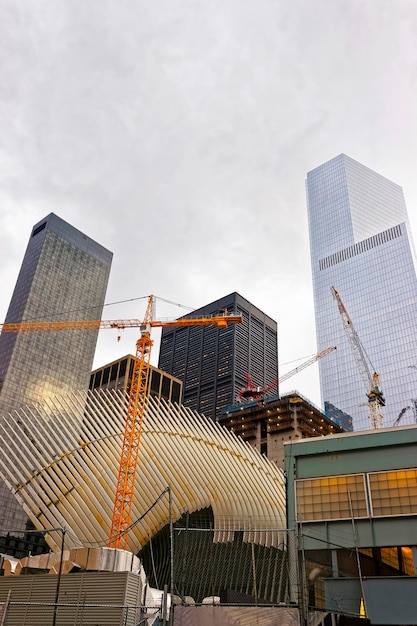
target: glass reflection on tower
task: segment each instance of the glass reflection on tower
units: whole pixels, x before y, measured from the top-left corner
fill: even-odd
[[[414,249],[406,207],[401,187],[345,155],[341,154],[307,174],[307,197],[318,350],[328,345],[337,345],[337,350],[319,363],[322,403],[330,403],[352,417],[354,430],[369,429],[366,390],[343,329],[337,305],[333,299],[331,287],[336,287],[347,309],[373,369],[379,373],[381,387],[385,396],[384,427],[393,426],[402,410],[417,396],[417,374],[408,365],[417,364],[417,285]],[[414,411],[405,411],[400,424],[415,423]]]

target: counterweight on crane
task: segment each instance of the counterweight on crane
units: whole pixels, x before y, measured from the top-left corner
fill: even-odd
[[[226,328],[229,324],[242,323],[242,316],[235,314],[226,314],[208,317],[182,318],[170,321],[153,320],[154,295],[148,297],[148,304],[144,320],[89,320],[25,322],[0,324],[0,332],[25,332],[112,329],[140,328],[140,336],[136,344],[136,357],[134,363],[123,439],[109,539],[109,547],[128,549],[128,533],[130,526],[142,426],[146,407],[146,393],[150,369],[150,359],[152,346],[151,327],[183,327],[216,325],[219,329]]]
[[[382,407],[385,406],[385,400],[382,392],[379,386],[379,377],[377,372],[371,372],[365,352],[355,329],[338,291],[332,286],[333,297],[337,302],[343,326],[358,369],[367,391],[369,417],[371,428],[378,429],[383,427],[383,420]]]
[[[262,398],[271,389],[278,386],[278,385],[330,353],[336,349],[336,346],[332,346],[324,349],[297,367],[285,374],[268,385],[263,387],[256,386],[247,372],[246,376],[248,383],[249,384],[241,389],[237,397],[237,401],[241,402],[248,399],[255,400]]]

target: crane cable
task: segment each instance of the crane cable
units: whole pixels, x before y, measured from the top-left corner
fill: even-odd
[[[91,306],[73,310],[61,311],[56,312],[52,313],[48,313],[48,316],[38,317],[36,319],[32,318],[20,320],[21,322],[42,321],[47,319],[47,321],[51,321],[50,318],[53,317],[66,315],[83,312],[91,310],[102,309],[106,307],[132,302],[140,300],[146,299],[150,296],[143,296],[139,297],[133,298],[107,303],[103,305]],[[160,300],[166,303],[185,309],[189,311],[194,311],[195,308],[184,305],[177,303],[171,301],[160,297],[154,296],[155,299]]]

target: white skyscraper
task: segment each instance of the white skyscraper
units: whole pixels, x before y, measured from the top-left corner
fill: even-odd
[[[319,349],[335,344],[338,349],[319,363],[322,402],[331,404],[352,416],[354,430],[369,429],[366,389],[345,335],[337,305],[332,296],[332,285],[337,289],[350,316],[373,369],[379,373],[380,385],[385,396],[384,427],[392,426],[404,408],[400,424],[416,423],[417,373],[417,282],[414,250],[407,212],[401,187],[346,156],[342,154],[307,173],[307,194],[317,339]]]

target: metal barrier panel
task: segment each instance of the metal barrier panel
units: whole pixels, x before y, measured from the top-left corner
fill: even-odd
[[[58,576],[49,574],[6,576],[0,577],[0,602],[5,602],[10,591],[10,601],[3,626],[69,626],[136,626],[140,620],[141,612],[140,607],[141,585],[140,576],[127,572],[79,572],[61,576],[58,605],[55,605]]]
[[[281,626],[299,626],[300,622],[299,613],[298,609],[285,607],[232,607],[212,606],[208,606],[182,607],[183,606],[175,607],[173,625],[176,626],[224,626],[228,624],[238,624],[242,626],[275,626],[278,624]]]

